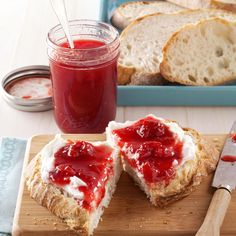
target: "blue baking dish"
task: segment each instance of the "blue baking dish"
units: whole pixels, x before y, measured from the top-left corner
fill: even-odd
[[[170,85],[160,86],[118,86],[118,105],[121,106],[236,106],[236,82],[228,85],[222,86],[209,86],[205,87],[199,86],[174,86]],[[107,22],[110,22],[110,18],[114,10],[122,3],[127,2],[124,0],[101,0],[100,15],[100,19]]]

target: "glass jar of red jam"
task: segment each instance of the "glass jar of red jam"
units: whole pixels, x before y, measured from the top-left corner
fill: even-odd
[[[117,65],[117,61],[119,53],[119,33],[115,28],[108,24],[90,20],[76,20],[69,23],[69,28],[74,44],[74,49],[70,48],[63,32],[62,27],[58,25],[49,31],[47,40],[48,48],[48,52],[53,89],[54,112],[56,123],[63,132],[68,133],[100,133],[104,132],[108,122],[114,119],[116,114]]]

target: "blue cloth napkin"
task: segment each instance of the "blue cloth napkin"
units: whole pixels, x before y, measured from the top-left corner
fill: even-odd
[[[13,138],[0,138],[0,236],[10,235],[12,228],[12,223],[15,209],[19,186],[22,168],[25,151],[26,145],[26,140],[24,140]]]

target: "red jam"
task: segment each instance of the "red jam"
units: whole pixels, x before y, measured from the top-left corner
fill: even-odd
[[[50,60],[50,66],[53,84],[54,104],[54,112],[56,121],[59,127],[63,132],[70,133],[103,133],[108,123],[115,118],[116,112],[116,93],[117,71],[117,56],[111,60],[105,63],[92,66],[85,66],[81,67],[68,65],[54,60]],[[92,40],[74,40],[75,49],[91,49],[98,48],[105,45],[104,42]],[[60,47],[68,48],[68,43],[62,43]]]
[[[152,117],[147,117],[140,120],[128,127],[115,130],[113,132],[118,138],[118,144],[121,148],[125,146],[125,147],[122,151],[122,155],[129,164],[143,174],[144,178],[149,184],[154,183],[160,181],[165,181],[166,184],[168,184],[170,179],[174,178],[176,172],[175,167],[172,163],[176,160],[179,164],[182,160],[182,151],[183,143],[179,141],[175,133],[172,132],[169,127],[159,120]],[[136,158],[132,158],[135,154]]]
[[[236,143],[236,133],[232,133],[231,136],[231,138],[232,142]]]
[[[226,162],[235,162],[236,160],[236,156],[226,155],[222,157],[221,156],[221,160],[222,160]]]
[[[76,176],[85,182],[88,186],[81,186],[77,189],[84,193],[84,198],[82,201],[78,199],[78,203],[90,211],[91,210],[99,205],[104,196],[105,192],[105,186],[109,176],[113,173],[112,161],[113,161],[111,157],[112,149],[104,145],[95,146],[87,142],[81,141],[75,142],[70,142],[66,145],[58,150],[54,155],[55,159],[55,170],[49,173],[49,177],[52,182],[60,186],[62,186],[70,183],[70,177]],[[91,205],[94,201],[95,206]]]

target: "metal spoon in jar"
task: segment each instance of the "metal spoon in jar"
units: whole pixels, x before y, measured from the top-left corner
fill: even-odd
[[[69,31],[67,15],[66,11],[65,4],[64,0],[51,0],[51,4],[54,11],[62,27],[67,39],[69,43],[70,48],[74,49],[74,44]]]

